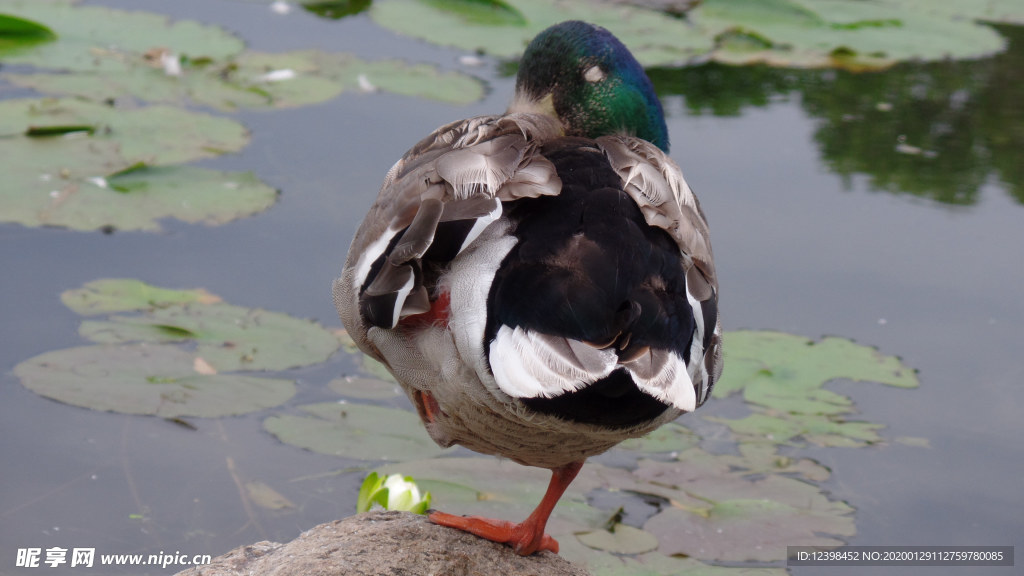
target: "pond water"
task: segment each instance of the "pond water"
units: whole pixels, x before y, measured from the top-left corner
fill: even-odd
[[[834,334],[875,348],[917,370],[921,388],[909,390],[840,380],[828,388],[852,398],[864,419],[885,424],[882,443],[864,448],[805,447],[799,452],[833,471],[823,486],[829,498],[855,507],[856,545],[1013,545],[1024,551],[1024,358],[1024,225],[1024,31],[1001,26],[1011,43],[1007,54],[976,62],[900,66],[880,74],[715,67],[651,71],[667,111],[673,155],[700,197],[712,227],[725,329],[777,330],[814,339]],[[217,227],[166,222],[160,233],[122,232],[107,234],[1,224],[0,425],[0,574],[32,572],[13,568],[18,547],[88,546],[107,553],[217,554],[259,540],[288,541],[310,527],[353,514],[359,484],[371,463],[325,456],[283,444],[260,427],[265,414],[189,421],[194,428],[154,417],[97,412],[44,399],[21,386],[11,369],[32,355],[83,344],[76,332],[80,318],[60,304],[59,294],[99,278],[135,277],[157,286],[205,288],[234,304],[278,311],[338,328],[329,286],[343,264],[348,243],[389,166],[419,137],[454,119],[504,110],[514,85],[498,61],[484,57],[480,68],[460,65],[458,50],[439,48],[383,30],[364,15],[328,21],[298,9],[282,17],[259,2],[112,0],[92,4],[149,11],[221,25],[261,51],[315,48],[428,63],[474,75],[486,82],[487,96],[471,105],[453,105],[388,94],[344,94],[325,103],[287,110],[243,111],[229,114],[250,128],[253,142],[240,152],[196,164],[217,169],[251,170],[283,194],[266,213]],[[289,372],[299,389],[289,406],[337,399],[325,383],[357,369],[354,358],[340,352],[326,363]],[[244,483],[262,481],[294,506],[272,511],[239,497]],[[872,568],[874,574],[1013,574],[1020,568],[918,568]],[[736,399],[709,402],[708,414],[732,414],[744,408]],[[843,569],[790,568],[790,574],[847,574]],[[0,99],[33,94],[0,81]],[[88,569],[36,569],[45,572],[92,573]]]

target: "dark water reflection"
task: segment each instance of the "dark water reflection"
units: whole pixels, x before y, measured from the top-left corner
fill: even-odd
[[[654,69],[649,71],[660,96],[683,95],[687,113],[698,115],[735,116],[752,107],[764,107],[783,98],[794,98],[817,124],[814,138],[825,165],[841,176],[867,175],[872,189],[899,194],[909,194],[953,205],[976,204],[983,184],[990,178],[997,178],[1018,203],[1024,203],[1024,165],[1021,161],[1024,134],[1024,27],[998,26],[998,30],[1009,40],[1006,52],[991,58],[975,61],[900,64],[882,72],[862,73],[827,70],[786,70],[764,67],[732,67],[713,64],[687,69]]]
[[[922,388],[911,391],[839,382],[831,388],[852,397],[865,420],[885,423],[888,445],[862,449],[816,449],[803,451],[834,471],[825,490],[857,508],[855,545],[1014,545],[1024,551],[1021,486],[1024,475],[1024,365],[1019,352],[1024,335],[1024,268],[1020,254],[1024,241],[1024,89],[1021,28],[999,28],[1010,40],[1010,52],[983,61],[900,66],[875,74],[718,67],[650,71],[669,109],[673,154],[700,196],[712,225],[726,328],[776,329],[815,338],[828,334],[853,338],[920,369]],[[58,299],[61,292],[101,277],[135,277],[160,286],[204,287],[235,304],[272,309],[338,326],[328,293],[355,227],[392,162],[427,131],[454,119],[504,109],[512,90],[512,81],[491,61],[485,68],[463,69],[489,83],[485,101],[461,108],[387,95],[346,95],[326,104],[293,110],[235,114],[253,133],[253,143],[239,154],[201,163],[218,169],[253,170],[284,193],[279,204],[263,215],[217,228],[169,224],[161,234],[118,233],[106,235],[0,225],[0,459],[0,573],[109,573],[101,571],[12,568],[17,547],[94,546],[109,553],[217,553],[263,539],[288,540],[314,525],[352,514],[364,464],[317,455],[281,444],[260,429],[262,415],[195,421],[196,431],[154,418],[93,412],[45,400],[24,389],[10,373],[16,363],[42,352],[82,344],[75,331],[79,321]],[[106,0],[98,3],[214,22],[240,34],[254,49],[276,51],[314,47],[372,57],[400,57],[456,69],[458,54],[379,30],[364,14],[335,21],[298,11],[281,18],[257,3],[224,1]],[[349,358],[339,355],[324,365],[287,374],[299,382],[293,405],[334,399],[325,382],[355,368]],[[262,481],[296,504],[288,510],[246,509],[237,482]],[[1004,576],[1016,569],[886,568],[871,574]],[[928,438],[929,449],[894,442],[902,436]],[[800,569],[794,575],[849,574],[853,571]],[[736,404],[709,405],[709,413],[743,410]]]

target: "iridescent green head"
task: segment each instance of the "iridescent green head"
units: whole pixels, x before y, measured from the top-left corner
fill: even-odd
[[[593,138],[607,134],[626,133],[647,140],[667,152],[669,145],[662,107],[644,70],[624,45],[606,29],[580,21],[568,21],[553,26],[539,33],[526,49],[518,72],[513,110],[553,110],[565,127],[568,134]]]

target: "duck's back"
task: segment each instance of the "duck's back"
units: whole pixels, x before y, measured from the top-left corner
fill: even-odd
[[[638,366],[656,355],[668,360],[670,354],[682,360],[681,370],[691,357],[691,340],[697,331],[697,322],[687,296],[685,274],[679,248],[665,230],[648,226],[639,207],[623,189],[621,179],[592,140],[563,137],[542,147],[539,153],[553,163],[562,184],[559,195],[517,200],[506,211],[516,243],[497,270],[490,292],[485,339],[492,369],[499,364],[510,382],[507,386],[531,409],[578,422],[628,428],[657,418],[674,404],[668,397],[658,398],[636,385]],[[549,342],[585,343],[594,359],[588,364],[576,350],[561,355],[579,364],[568,374],[542,374],[535,379],[516,373],[515,363],[528,362],[519,351],[517,332],[549,337]],[[677,406],[693,410],[698,400],[691,386],[675,390],[680,396],[692,391],[693,399],[676,399]],[[672,383],[665,379],[657,385],[668,388]],[[679,380],[684,376],[676,373],[668,379]]]
[[[704,218],[676,166],[659,150],[644,141],[626,137],[570,138],[520,127],[531,119],[498,129],[508,118],[491,117],[482,123],[444,127],[411,151],[392,171],[371,214],[355,239],[344,276],[335,286],[336,301],[347,328],[361,348],[387,365],[409,392],[434,439],[443,444],[457,443],[533,465],[552,465],[598,453],[625,438],[642,434],[704,402],[720,368],[720,330],[717,317],[717,288]],[[427,417],[420,391],[428,391],[439,407],[439,417]]]

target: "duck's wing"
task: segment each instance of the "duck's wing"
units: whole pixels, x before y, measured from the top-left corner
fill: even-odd
[[[679,246],[686,275],[686,287],[701,338],[694,338],[689,372],[692,378],[701,380],[702,390],[698,391],[698,405],[706,399],[722,370],[721,324],[718,314],[718,285],[707,222],[696,196],[687,184],[679,167],[661,150],[647,141],[625,136],[606,136],[596,140],[622,181],[623,189],[637,203],[648,225],[666,230]],[[664,360],[650,356],[641,359],[631,370],[646,375],[651,386],[657,388],[661,380],[666,387],[673,378],[659,366],[666,366]],[[702,358],[703,362],[695,362],[694,358]]]
[[[532,409],[583,422],[630,425],[658,417],[668,406],[690,412],[706,400],[721,369],[721,331],[717,308],[717,284],[706,219],[680,170],[661,150],[645,141],[621,135],[592,140],[563,138],[545,146],[543,151],[564,178],[558,198],[526,200],[515,214],[520,220],[511,231],[518,240],[496,273],[492,300],[488,301],[487,357],[498,387],[508,395],[525,401]],[[636,205],[631,210],[618,205],[623,194]]]
[[[342,277],[335,281],[334,298],[343,322],[359,343],[370,326],[394,328],[402,318],[429,311],[429,295],[423,281],[423,259],[444,262],[452,260],[502,213],[502,201],[557,194],[561,185],[553,165],[536,152],[539,143],[561,134],[558,122],[542,115],[511,114],[472,118],[443,126],[414,146],[389,170],[377,199],[353,240]]]

